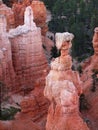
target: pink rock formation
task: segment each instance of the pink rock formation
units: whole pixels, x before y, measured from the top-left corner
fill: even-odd
[[[7,31],[12,28],[14,28],[15,25],[14,14],[11,9],[11,8],[8,7],[4,4],[3,4],[2,0],[0,2],[0,14],[5,15],[7,20],[7,27],[6,25]]]
[[[37,27],[41,27],[41,31],[42,35],[45,35],[48,30],[48,28],[46,24],[46,14],[47,14],[45,5],[44,4],[44,3],[38,0],[37,1],[35,0],[32,1],[32,4],[30,0],[24,0],[23,2],[19,2],[14,4],[12,8],[13,12],[14,12],[15,20],[15,25],[16,27],[20,25],[23,25],[24,21],[24,12],[26,7],[31,4],[32,9],[34,13],[34,22],[36,23]]]
[[[35,90],[33,90],[30,94],[30,95],[24,97],[24,98],[20,105],[21,105],[21,112],[16,115],[16,119],[19,120],[17,119],[21,120],[24,119],[24,120],[28,118],[28,119],[32,119],[33,123],[34,121],[35,123],[40,125],[43,129],[45,128],[46,120],[47,111],[49,106],[49,104],[48,100],[44,97],[43,93],[43,89],[41,88],[35,88]]]
[[[49,37],[42,36],[42,41],[44,49],[48,62],[51,62],[52,53],[51,55],[52,52],[51,51],[54,46],[55,45],[53,41],[48,38]]]
[[[79,114],[79,96],[82,92],[81,85],[81,81],[80,81],[78,73],[75,72],[71,70],[71,67],[72,63],[71,58],[69,55],[69,49],[71,46],[71,42],[73,38],[73,35],[67,32],[65,33],[57,33],[56,36],[56,44],[59,49],[61,49],[61,56],[55,59],[51,64],[51,70],[46,79],[46,84],[44,92],[44,95],[50,100],[51,104],[49,108],[47,119],[46,128],[46,130],[85,130],[89,130],[86,124],[81,118]]]
[[[18,25],[23,25],[24,23],[24,16],[25,8],[31,4],[31,1],[29,0],[23,0],[21,1],[15,2],[12,7],[13,13],[14,11],[15,23],[15,27],[20,26]]]
[[[48,27],[46,23],[46,16],[47,18],[46,14],[47,16],[46,8],[43,2],[38,0],[33,0],[31,6],[34,13],[34,20],[37,26],[40,27],[41,27],[41,31],[42,35],[45,35],[48,30]]]
[[[24,20],[24,25],[20,26],[15,29],[10,30],[9,34],[11,43],[12,49],[13,65],[17,76],[17,85],[16,89],[19,90],[19,89],[22,90],[22,89],[25,91],[24,89],[32,89],[35,87],[43,87],[45,83],[45,77],[49,68],[48,67],[47,61],[42,47],[42,42],[40,28],[37,28],[34,22],[33,21],[33,13],[31,8],[30,6],[26,8]]]
[[[31,130],[31,129],[36,130],[43,130],[45,129],[46,117],[49,104],[49,103],[43,94],[43,89],[45,85],[45,78],[49,69],[45,55],[43,51],[41,37],[41,32],[39,27],[38,29],[33,21],[33,13],[31,7],[27,7],[25,13],[24,22],[25,24],[9,31],[9,35],[11,43],[12,50],[12,54],[13,64],[15,71],[16,75],[16,79],[17,83],[15,84],[15,88],[13,88],[13,92],[24,91],[24,94],[27,94],[29,88],[34,89],[27,97],[26,95],[20,105],[21,107],[21,112],[16,115],[14,121],[4,122],[0,122],[0,130],[2,127],[2,130],[11,130],[9,129],[16,130],[22,130],[26,129]]]
[[[15,85],[15,73],[13,68],[12,59],[11,44],[9,40],[7,35],[6,28],[7,24],[6,23],[6,19],[4,15],[0,15],[0,80],[4,85],[2,89],[2,93],[5,85],[6,89],[9,89],[9,91],[13,88],[11,87]]]
[[[15,23],[15,27],[20,26],[18,25],[23,25],[24,23],[24,12],[26,7],[20,2],[18,3],[14,3],[12,7],[12,9],[14,13]]]

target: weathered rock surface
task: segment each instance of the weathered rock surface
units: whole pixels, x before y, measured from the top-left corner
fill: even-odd
[[[21,3],[14,3],[12,7],[13,12],[14,12],[15,26],[16,27],[20,25],[23,25],[24,23],[24,15],[25,9],[26,7]]]
[[[48,101],[44,96],[42,92],[43,92],[43,89],[41,88],[35,88],[35,90],[34,90],[27,96],[25,96],[23,100],[20,105],[21,105],[21,113],[20,113],[16,115],[16,119],[28,119],[26,118],[32,119],[32,121],[38,124],[42,127],[45,128],[46,119],[47,111],[49,106],[49,102]]]
[[[12,8],[7,7],[5,4],[4,5],[2,1],[0,1],[0,14],[7,16],[6,17],[7,22],[7,26],[6,27],[7,31],[10,29],[15,27],[14,13],[13,12],[11,9]]]
[[[56,44],[59,49],[61,49],[61,56],[55,59],[51,64],[51,70],[46,79],[46,85],[44,91],[44,95],[48,98],[51,103],[49,107],[48,115],[47,117],[46,130],[89,130],[86,124],[82,119],[80,116],[79,111],[79,96],[82,92],[81,85],[81,81],[80,81],[78,73],[75,72],[71,70],[72,63],[71,58],[69,55],[69,50],[71,46],[71,40],[73,39],[73,35],[67,32],[68,33],[60,33],[56,34]]]
[[[15,19],[15,23],[16,27],[20,25],[23,25],[24,21],[24,14],[25,8],[29,5],[31,5],[34,15],[34,22],[36,23],[37,27],[41,27],[41,31],[42,35],[45,35],[48,30],[48,26],[46,24],[47,13],[46,8],[43,2],[42,2],[38,0],[39,1],[33,0],[32,2],[32,4],[30,0],[25,0],[25,1],[17,3],[14,4],[12,8],[12,9],[14,13]]]
[[[34,87],[43,87],[45,83],[45,76],[47,75],[49,67],[42,47],[42,42],[40,28],[37,28],[34,22],[33,21],[33,13],[31,8],[30,6],[26,8],[24,20],[24,25],[17,27],[16,29],[10,30],[9,35],[11,43],[12,50],[13,64],[17,77],[17,82],[18,80],[16,87],[17,90],[16,91],[20,89],[21,90],[25,91],[27,89],[34,89]]]
[[[45,85],[45,78],[47,74],[49,69],[48,65],[42,46],[42,42],[41,31],[39,27],[38,29],[33,21],[33,13],[31,8],[30,6],[26,8],[24,20],[24,25],[18,27],[9,31],[9,35],[8,33],[11,42],[12,56],[13,57],[9,59],[13,59],[13,66],[15,71],[16,77],[15,76],[16,81],[14,87],[12,88],[12,92],[18,92],[22,91],[24,95],[24,99],[23,100],[20,104],[21,108],[21,112],[17,114],[16,113],[15,119],[14,121],[4,122],[0,122],[0,130],[2,127],[2,130],[11,130],[9,129],[15,130],[17,129],[22,130],[26,129],[30,130],[34,129],[35,130],[43,130],[45,129],[46,117],[49,104],[49,103],[43,94],[43,89]],[[26,96],[29,90],[34,90],[27,96]],[[1,25],[1,29],[3,30],[4,29]],[[10,52],[11,54],[11,50],[9,50]]]
[[[12,62],[12,55],[11,48],[11,44],[8,38],[8,36],[6,30],[6,25],[7,27],[6,21],[6,17],[4,15],[0,15],[0,76],[1,86],[2,84],[1,89],[3,93],[3,90],[8,89],[6,90],[10,89],[11,91],[12,87],[13,86],[15,85],[15,74]]]
[[[34,0],[34,2],[33,0],[31,6],[34,13],[34,20],[37,26],[40,27],[41,27],[42,36],[43,35],[45,35],[48,30],[48,27],[46,23],[47,13],[46,8],[43,2],[42,1],[38,1]]]

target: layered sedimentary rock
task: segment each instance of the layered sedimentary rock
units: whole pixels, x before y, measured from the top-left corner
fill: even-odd
[[[14,13],[15,19],[15,25],[16,27],[20,25],[23,25],[24,21],[24,14],[25,8],[29,5],[31,5],[34,15],[34,22],[36,23],[37,27],[41,27],[42,36],[43,35],[45,35],[48,29],[47,25],[46,24],[46,20],[47,16],[45,15],[47,15],[46,8],[43,2],[34,0],[33,2],[32,0],[32,4],[30,0],[24,0],[26,1],[15,3],[12,8],[12,9]]]
[[[49,105],[49,104],[48,100],[44,97],[43,93],[43,89],[41,88],[35,88],[27,97],[26,95],[20,105],[21,107],[21,112],[16,115],[16,119],[19,120],[17,119],[21,120],[24,119],[25,121],[28,117],[28,119],[32,119],[32,121],[36,123],[36,124],[42,128],[42,130],[46,129],[45,128],[46,120],[47,112]]]
[[[7,87],[5,88],[10,90],[12,87],[13,86],[15,85],[15,73],[13,68],[12,59],[11,44],[9,40],[7,35],[6,28],[7,24],[6,23],[6,19],[4,15],[0,15],[0,81],[1,81],[3,86],[0,86],[2,90],[3,93],[4,88],[5,90],[4,86]]]
[[[29,88],[33,89],[36,85],[36,87],[43,87],[45,83],[45,77],[49,68],[48,67],[47,61],[42,47],[41,32],[39,27],[38,29],[33,21],[33,13],[31,7],[27,7],[25,13],[24,21],[24,25],[20,26],[15,29],[10,30],[9,35],[11,43],[12,50],[13,64],[17,77],[17,85],[16,89],[19,90],[20,88],[20,90],[31,89]]]
[[[61,56],[55,59],[51,64],[51,70],[46,79],[46,84],[44,92],[44,94],[50,101],[51,102],[48,113],[46,126],[46,130],[85,130],[89,130],[86,124],[82,119],[79,114],[79,96],[82,92],[81,83],[78,73],[71,70],[72,63],[71,58],[69,55],[69,50],[71,46],[71,40],[73,39],[73,35],[67,32],[65,33],[57,33],[56,36],[56,44],[59,50],[60,48],[61,50]]]
[[[3,4],[2,0],[0,2],[0,14],[5,15],[6,16],[7,24],[6,29],[7,27],[7,31],[12,28],[14,28],[15,25],[14,14],[11,9],[11,8],[8,7],[4,4]]]
[[[20,105],[21,109],[21,112],[16,115],[14,121],[4,122],[0,122],[0,128],[2,128],[2,130],[8,130],[12,129],[15,130],[17,129],[22,130],[26,129],[43,130],[45,129],[46,117],[49,104],[49,103],[43,94],[43,89],[45,85],[45,78],[47,74],[49,68],[48,67],[47,61],[43,51],[41,37],[41,32],[39,27],[38,29],[33,21],[33,13],[31,7],[29,7],[31,6],[27,7],[25,13],[25,17],[24,22],[25,24],[9,31],[9,35],[11,43],[12,53],[13,65],[15,70],[16,76],[16,81],[15,87],[13,91],[16,92],[21,91],[21,89],[24,93],[24,98],[21,103]],[[31,93],[27,95],[28,89],[34,89]],[[26,97],[25,95],[26,93]]]

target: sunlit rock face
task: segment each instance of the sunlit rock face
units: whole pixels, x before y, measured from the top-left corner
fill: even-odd
[[[23,90],[27,88],[28,89],[32,89],[36,87],[43,87],[45,83],[45,77],[49,68],[48,67],[47,61],[43,50],[42,45],[41,32],[39,27],[38,29],[33,21],[33,13],[31,8],[30,6],[26,8],[24,19],[24,25],[20,26],[19,26],[15,29],[13,29],[9,31],[9,35],[11,43],[12,50],[13,64],[17,77],[17,85],[16,90]]]
[[[12,62],[12,55],[11,48],[11,44],[8,38],[8,36],[6,30],[7,23],[6,22],[6,17],[4,15],[0,15],[0,83],[1,81],[3,86],[1,86],[2,92],[3,94],[3,89],[5,89],[4,86],[7,87],[5,88],[10,90],[14,88],[12,88],[15,84],[15,75]]]
[[[7,22],[7,26],[6,27],[7,31],[12,28],[14,28],[15,24],[14,15],[13,10],[12,12],[11,8],[8,7],[4,4],[3,4],[2,0],[0,2],[0,14],[7,16],[6,17]]]
[[[70,33],[66,32],[64,33],[57,33],[56,36],[56,45],[61,51],[61,56],[55,59],[51,64],[51,69],[47,77],[46,78],[46,85],[44,91],[44,96],[48,98],[50,102],[50,106],[48,112],[46,127],[46,130],[89,130],[86,124],[81,118],[79,114],[79,96],[82,92],[81,83],[78,73],[71,70],[72,63],[71,58],[69,55],[69,50],[71,46],[71,42],[74,36]]]

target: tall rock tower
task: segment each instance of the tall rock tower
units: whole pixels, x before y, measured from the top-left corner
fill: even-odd
[[[1,88],[2,93],[8,90],[10,91],[12,91],[13,86],[15,86],[15,74],[12,62],[12,55],[11,48],[11,44],[8,38],[8,36],[6,30],[7,23],[6,22],[6,17],[4,15],[0,15],[0,80],[3,84],[2,85],[4,86],[0,86]],[[5,90],[6,88],[7,90]],[[6,96],[6,93],[5,94]]]
[[[71,58],[69,54],[69,50],[71,46],[71,42],[73,38],[73,34],[66,32],[64,33],[57,33],[56,36],[56,45],[61,51],[61,56],[55,59],[51,64],[51,69],[46,79],[46,85],[44,91],[44,95],[49,99],[50,103],[47,119],[46,128],[46,130],[89,130],[86,124],[81,118],[79,115],[79,95],[82,93],[81,82],[79,78],[79,76],[77,72],[71,70],[72,63]]]
[[[19,26],[15,29],[10,30],[9,35],[11,43],[12,50],[13,64],[15,71],[17,79],[16,91],[21,90],[29,89],[33,89],[36,87],[43,87],[45,83],[45,77],[49,68],[48,67],[47,61],[42,47],[41,32],[40,28],[37,28],[34,22],[33,21],[33,12],[30,6],[28,7],[27,7],[25,12],[24,19],[24,25],[20,26]]]

